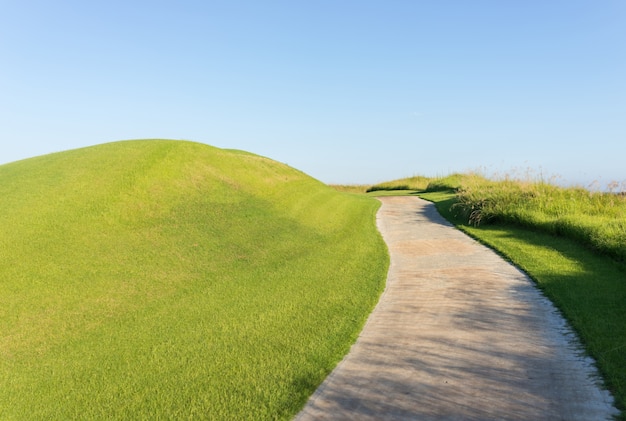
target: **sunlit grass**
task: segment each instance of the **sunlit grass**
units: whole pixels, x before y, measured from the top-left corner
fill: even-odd
[[[338,191],[348,193],[357,193],[355,194],[365,193],[370,186],[368,185],[356,185],[358,184],[352,185],[338,185],[334,184],[329,186],[337,190]]]
[[[414,176],[410,177],[376,184],[367,188],[367,192],[384,191],[409,190],[418,191],[424,190],[427,186],[430,180],[428,177],[420,176]]]
[[[77,419],[290,419],[347,351],[382,291],[387,267],[386,248],[373,223],[379,202],[367,197],[340,193],[286,166],[255,155],[187,142],[134,140],[55,154],[0,166],[0,420]]]
[[[552,234],[569,237],[600,252],[626,262],[626,196],[607,192],[594,192],[581,188],[564,188],[540,181],[501,180],[495,181],[476,176],[466,179],[458,190],[458,208],[463,212],[470,222],[476,225],[490,221],[497,222],[512,223]]]

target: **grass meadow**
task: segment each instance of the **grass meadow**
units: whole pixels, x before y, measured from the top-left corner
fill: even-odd
[[[290,419],[351,346],[384,287],[388,262],[387,250],[374,224],[378,201],[362,195],[340,193],[287,166],[244,152],[219,149],[190,142],[149,140],[118,142],[43,156],[0,166],[0,420],[133,419]]]
[[[441,214],[470,235],[493,248],[526,272],[569,321],[580,337],[587,352],[594,358],[606,384],[616,398],[617,405],[622,411],[621,420],[626,419],[626,310],[626,198],[618,192],[593,192],[580,188],[565,188],[538,181],[504,179],[495,181],[470,173],[432,179],[425,187],[401,180],[393,184],[409,186],[396,194],[416,194],[435,203]],[[371,194],[391,193],[374,187]]]

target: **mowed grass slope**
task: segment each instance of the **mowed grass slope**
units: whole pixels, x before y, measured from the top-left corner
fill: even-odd
[[[0,419],[287,419],[293,416],[351,345],[382,291],[388,263],[386,248],[374,225],[378,202],[369,197],[340,193],[291,168],[259,156],[189,142],[152,140],[117,142],[40,157],[0,166]]]

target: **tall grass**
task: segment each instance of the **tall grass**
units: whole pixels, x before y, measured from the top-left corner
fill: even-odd
[[[328,185],[338,191],[348,193],[354,193],[359,194],[366,193],[368,188],[371,186],[369,185],[364,185],[360,184],[356,185],[347,185],[341,184],[343,185],[332,184],[334,185]]]
[[[414,177],[405,178],[377,184],[369,187],[366,192],[384,191],[403,190],[408,190],[421,191],[425,189],[429,181],[429,177],[419,176],[412,176]]]
[[[132,419],[290,419],[348,350],[383,289],[387,265],[386,248],[375,227],[376,199],[338,192],[289,167],[249,153],[223,150],[189,142],[130,140],[40,157],[0,166],[0,412],[1,420]]]
[[[496,181],[475,175],[466,178],[458,190],[457,196],[458,200],[457,209],[463,213],[471,224],[478,225],[491,222],[513,223],[521,226],[571,238],[600,252],[622,261],[626,261],[626,196],[608,192],[594,192],[581,188],[568,188],[560,187],[541,181],[500,180]]]
[[[463,184],[463,180],[473,175],[455,173],[450,175],[438,177],[414,176],[381,183],[370,186],[365,189],[365,193],[391,191],[401,191],[403,190],[417,192],[427,192],[447,190],[456,190]],[[346,190],[349,186],[343,186],[342,189]]]
[[[473,177],[473,174],[466,174],[454,173],[447,176],[437,177],[430,179],[424,191],[429,192],[451,190],[455,191],[459,189],[469,177]]]

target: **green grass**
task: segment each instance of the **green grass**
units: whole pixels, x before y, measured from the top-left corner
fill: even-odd
[[[470,174],[466,174],[454,173],[447,176],[437,177],[430,179],[424,191],[430,192],[439,191],[456,190],[466,183],[467,179],[474,177]]]
[[[370,186],[368,185],[330,185],[330,187],[331,187],[338,191],[348,193],[357,193],[355,194],[365,193]]]
[[[414,190],[388,190],[382,189],[384,190],[374,190],[368,193],[367,195],[371,197],[395,196],[401,196],[414,195],[418,193]]]
[[[424,190],[427,186],[430,179],[426,177],[422,176],[415,176],[381,183],[370,186],[366,189],[366,192],[386,191],[409,190]]]
[[[465,215],[452,205],[459,199],[453,191],[425,193],[420,196],[435,203],[440,213],[458,227],[480,241],[492,247],[526,272],[551,301],[556,305],[578,333],[588,353],[595,359],[608,387],[615,397],[618,407],[623,411],[626,406],[626,320],[626,266],[605,255],[591,252],[585,244],[572,238],[555,235],[543,230],[531,230],[526,226],[508,223],[485,224],[478,227],[468,223]],[[623,412],[620,419],[626,419]]]
[[[458,191],[459,206],[470,222],[476,225],[491,221],[509,223],[553,234],[571,238],[601,253],[626,262],[626,196],[612,193],[593,192],[580,188],[562,188],[540,181],[525,181],[509,180],[493,181],[477,176],[465,179]]]
[[[379,202],[365,196],[341,193],[289,167],[255,155],[188,142],[154,140],[118,142],[49,155],[0,166],[0,412],[1,420],[108,419],[289,419],[304,405],[305,401],[348,350],[383,289],[388,261],[387,250],[373,223]]]

